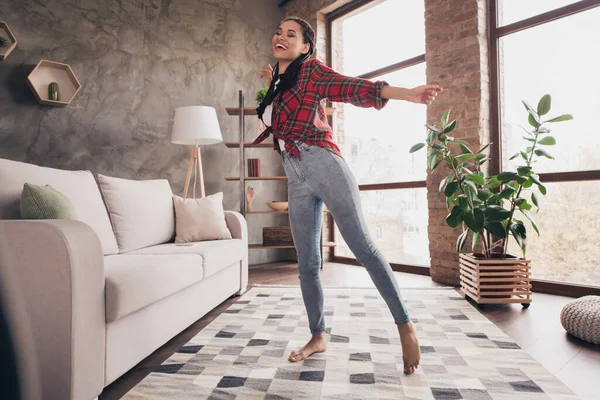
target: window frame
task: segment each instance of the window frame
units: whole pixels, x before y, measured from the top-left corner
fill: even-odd
[[[358,11],[362,8],[368,6],[375,6],[385,0],[354,0],[326,15],[327,53],[327,64],[333,67],[333,54],[334,42],[333,25],[335,21],[343,18],[354,12]],[[424,53],[356,76],[365,79],[370,79],[426,62]],[[359,185],[359,191],[406,189],[426,188],[426,180],[414,181],[392,182],[373,184],[363,184]],[[430,276],[430,270],[429,266],[395,263],[390,262],[391,267],[395,271],[412,273],[422,275]],[[344,257],[336,255],[336,249],[334,245],[330,252],[332,262],[337,262],[355,265],[362,265],[354,258]],[[336,242],[335,227],[335,223],[333,218],[329,218],[329,230],[332,242]]]
[[[488,0],[488,39],[490,78],[490,141],[494,144],[490,145],[490,174],[499,174],[502,170],[502,145],[500,84],[500,77],[501,69],[499,56],[500,38],[592,9],[600,6],[600,0],[581,0],[556,9],[541,13],[503,26],[499,26],[499,0]],[[600,295],[600,286],[591,286],[572,283],[539,279],[532,279],[533,291],[576,297],[587,295]],[[600,180],[600,170],[583,170],[579,171],[540,173],[540,180],[548,183],[586,181]]]

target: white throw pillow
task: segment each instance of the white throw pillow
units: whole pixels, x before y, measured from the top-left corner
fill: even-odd
[[[172,241],[174,236],[175,229],[173,203],[172,198],[173,194],[168,181],[164,179],[138,181],[98,175],[98,180],[112,223],[120,253],[126,252]]]
[[[101,243],[104,255],[117,254],[118,249],[107,211],[105,207],[99,190],[93,175],[90,171],[80,171],[65,170],[43,167],[32,164],[8,160],[0,158],[0,219],[20,219],[20,198],[25,183],[30,183],[38,185],[49,185],[67,196],[73,205],[78,220],[87,224],[95,231]]]
[[[176,243],[191,242],[209,240],[232,239],[232,235],[227,226],[225,218],[223,204],[223,192],[220,192],[203,198],[187,199],[173,195],[173,201],[175,206],[176,222]]]

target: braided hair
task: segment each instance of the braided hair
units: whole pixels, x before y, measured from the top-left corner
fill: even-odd
[[[302,54],[293,61],[292,61],[283,74],[279,75],[279,63],[276,64],[273,70],[273,74],[268,91],[263,100],[259,105],[257,109],[258,116],[261,120],[265,109],[279,93],[282,93],[291,88],[296,84],[299,72],[303,63],[314,53],[315,45],[315,35],[314,31],[308,22],[303,19],[296,17],[289,17],[280,22],[295,21],[301,26],[302,30],[303,41],[309,45],[309,50],[306,54]],[[278,79],[280,81],[275,90],[275,83]]]

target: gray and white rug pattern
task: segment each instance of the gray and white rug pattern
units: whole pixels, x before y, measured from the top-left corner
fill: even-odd
[[[404,375],[401,348],[396,327],[386,304],[375,289],[351,288],[324,288],[328,350],[296,364],[287,361],[289,352],[303,345],[310,336],[300,289],[296,287],[264,287],[253,288],[128,393],[124,399],[243,399],[254,400],[315,399],[426,399],[439,400],[468,399],[478,400],[539,399],[577,399],[566,386],[527,354],[512,340],[451,288],[403,289],[402,293],[419,334],[422,356],[421,365],[414,375]]]

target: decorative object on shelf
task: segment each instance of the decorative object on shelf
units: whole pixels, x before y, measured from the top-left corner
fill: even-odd
[[[268,246],[273,245],[294,245],[291,229],[289,226],[285,226],[281,227],[263,227],[263,244]]]
[[[252,211],[251,204],[253,200],[255,192],[253,187],[249,186],[246,191],[246,205],[247,211],[251,212]]]
[[[256,95],[256,101],[257,105],[261,103],[265,97],[268,91],[268,88],[264,88],[264,89],[259,90]]]
[[[27,78],[28,85],[40,104],[55,106],[65,106],[69,104],[81,88],[80,84],[70,66],[67,64],[46,60],[41,60]],[[50,96],[50,90],[49,85],[54,82],[60,87],[62,100],[53,100]]]
[[[196,179],[200,187],[200,197],[205,197],[205,192],[204,181],[201,158],[200,145],[209,145],[219,143],[223,141],[217,117],[216,111],[213,107],[203,106],[185,106],[176,108],[172,133],[172,144],[193,145],[189,160],[187,173],[184,188],[183,199],[187,198],[188,191],[193,170],[194,174],[193,196],[195,199],[195,193]]]
[[[490,144],[475,152],[470,149],[467,142],[448,136],[457,126],[456,120],[449,121],[449,110],[441,117],[441,129],[427,124],[428,132],[426,143],[419,143],[410,148],[411,153],[428,146],[428,167],[433,170],[443,163],[452,173],[440,182],[440,190],[445,194],[447,207],[450,212],[446,218],[447,225],[454,228],[462,224],[462,232],[457,239],[456,250],[461,252],[471,231],[473,254],[460,254],[460,281],[464,296],[473,298],[478,304],[495,303],[520,303],[526,308],[531,304],[530,261],[526,259],[527,233],[525,225],[516,211],[529,220],[534,230],[539,234],[539,230],[530,212],[534,206],[539,210],[539,204],[535,188],[544,196],[547,190],[533,170],[534,157],[554,159],[543,147],[556,144],[556,139],[548,134],[552,131],[543,124],[572,120],[572,116],[568,114],[542,121],[542,117],[551,110],[551,97],[547,93],[539,101],[536,110],[523,100],[532,130],[524,129],[526,133],[527,148],[515,154],[510,159],[522,158],[524,163],[514,172],[508,170],[486,178],[481,167],[489,158],[484,152]],[[523,259],[507,254],[508,240],[511,235],[522,250]],[[479,244],[483,248],[481,253],[474,252]],[[454,148],[460,148],[460,153],[455,152]]]
[[[53,101],[59,101],[59,90],[57,82],[53,82],[48,85],[48,98]]]
[[[251,177],[259,177],[261,176],[260,163],[260,159],[256,158],[250,158],[246,161],[248,161],[248,176]]]
[[[267,205],[272,209],[276,211],[284,211],[288,210],[288,202],[286,201],[273,201],[271,202],[267,202]]]
[[[6,22],[0,20],[0,60],[3,60],[13,51],[17,44],[17,40],[12,32]]]

